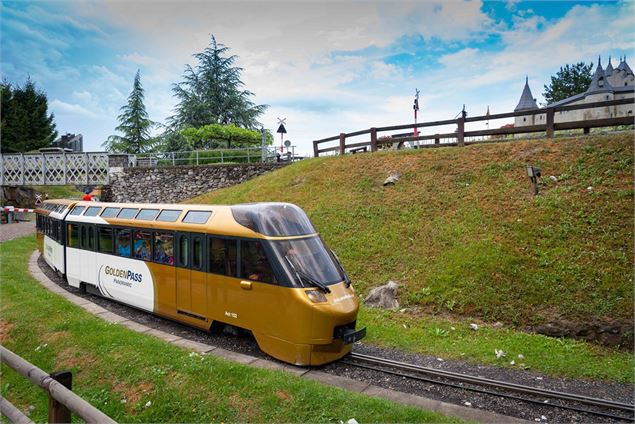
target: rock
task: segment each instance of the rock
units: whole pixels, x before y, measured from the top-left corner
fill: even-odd
[[[471,330],[477,331],[479,327],[478,326],[476,323],[470,323],[469,326]]]
[[[588,186],[587,189],[587,191],[592,191],[593,189],[593,187],[592,186]]]
[[[377,307],[387,309],[395,309],[399,307],[399,303],[397,299],[397,292],[398,284],[393,281],[389,281],[387,284],[374,288],[365,299],[364,303],[369,306]]]
[[[551,175],[549,178],[551,179],[549,180],[553,180],[551,181],[557,182],[558,180],[556,176]]]
[[[497,328],[501,328],[505,325],[502,322],[498,321],[493,324],[493,327]]]
[[[392,171],[390,174],[383,183],[384,186],[390,185],[394,185],[399,179],[401,175],[400,173],[396,171]]]

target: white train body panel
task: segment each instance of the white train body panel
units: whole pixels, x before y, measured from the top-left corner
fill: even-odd
[[[51,238],[45,235],[43,239],[44,241],[44,258],[47,264],[52,268],[62,273],[65,273],[64,256],[64,246],[63,246]]]

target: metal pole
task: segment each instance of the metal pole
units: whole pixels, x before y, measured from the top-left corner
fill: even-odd
[[[25,185],[25,161],[23,153],[20,153],[21,159],[21,181],[22,185]]]
[[[175,166],[175,152],[171,152],[172,160],[172,165]]]
[[[247,148],[247,155],[248,163],[250,163],[250,148]]]
[[[88,173],[89,167],[89,160],[88,153],[84,153],[85,157],[85,164],[86,180],[86,184],[88,187],[89,183],[89,171]]]
[[[220,151],[221,155],[221,163],[224,163],[223,152],[223,150]]]
[[[197,149],[196,154],[196,165],[199,165],[199,152]]]
[[[41,153],[41,162],[42,160],[41,167],[41,175],[40,182],[41,180],[41,185],[45,185],[46,175],[46,166],[45,157],[44,153]]]
[[[0,411],[3,415],[7,417],[11,423],[24,424],[32,424],[33,422],[24,414],[17,408],[4,398],[5,397],[0,396]]]
[[[261,162],[265,162],[266,160],[266,132],[264,128],[265,127],[261,127]]]
[[[63,177],[64,183],[66,186],[67,182],[67,166],[68,168],[67,160],[67,156],[65,151],[63,154]]]

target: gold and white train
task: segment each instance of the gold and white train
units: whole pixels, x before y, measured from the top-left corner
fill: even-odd
[[[280,360],[297,365],[320,365],[340,358],[350,352],[352,343],[364,337],[366,328],[356,329],[356,320],[359,304],[350,280],[333,252],[328,250],[302,209],[288,203],[260,203],[235,205],[125,204],[62,200],[48,200],[36,211],[38,248],[49,266],[64,275],[69,285],[208,331],[213,325],[228,324],[251,331],[262,351]]]

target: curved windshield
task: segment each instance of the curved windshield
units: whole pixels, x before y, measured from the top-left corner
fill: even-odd
[[[277,260],[284,268],[296,287],[313,287],[321,285],[330,285],[343,281],[345,278],[339,266],[336,262],[319,237],[315,236],[314,237],[291,240],[269,241]]]
[[[231,208],[234,219],[240,224],[256,232],[270,236],[290,236],[307,235],[316,233],[315,229],[302,209],[292,204],[284,203],[260,203],[258,204],[248,204],[233,206]]]

